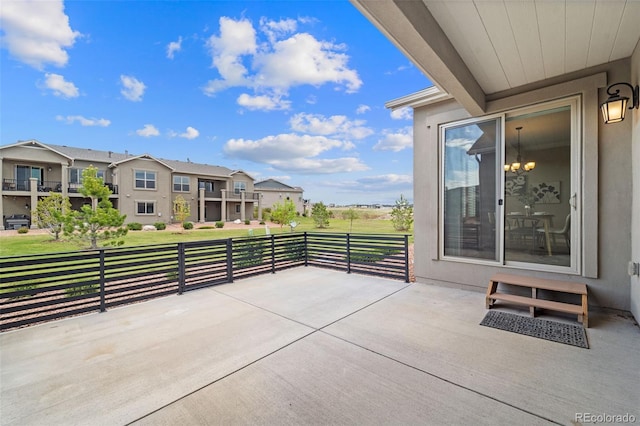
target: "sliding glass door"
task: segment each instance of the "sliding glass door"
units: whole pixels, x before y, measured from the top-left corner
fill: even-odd
[[[495,116],[449,124],[441,127],[442,154],[441,173],[441,257],[471,261],[488,262],[546,270],[577,271],[580,251],[579,214],[580,163],[579,98],[571,98]]]

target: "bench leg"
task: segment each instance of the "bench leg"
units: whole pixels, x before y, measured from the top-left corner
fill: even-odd
[[[487,291],[486,298],[486,309],[490,309],[494,302],[494,301],[490,296],[496,291],[498,282],[490,281],[489,284]]]
[[[529,307],[530,315],[531,317],[535,317],[535,313],[536,313],[535,309],[537,309],[533,306],[531,306]],[[537,297],[537,290],[536,288],[532,288],[532,299],[536,299]]]
[[[586,295],[582,295],[582,311],[583,313],[578,318],[579,321],[582,322],[584,328],[588,328],[588,308],[587,295],[585,294]]]

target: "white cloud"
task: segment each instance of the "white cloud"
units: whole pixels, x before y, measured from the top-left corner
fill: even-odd
[[[278,41],[271,46],[272,50],[261,54],[255,57],[254,65],[259,69],[256,78],[256,83],[261,86],[274,87],[285,89],[294,86],[308,84],[318,86],[327,83],[332,83],[345,86],[348,93],[356,92],[362,84],[357,72],[347,67],[348,57],[345,53],[340,53],[346,46],[318,40],[308,33],[298,33],[285,40]]]
[[[309,174],[326,174],[352,172],[364,171],[370,169],[361,160],[355,157],[342,157],[344,158],[326,159],[322,159],[308,158],[298,159],[294,162],[288,162],[281,160],[272,161],[270,164],[275,168],[293,172]]]
[[[52,64],[59,67],[66,65],[69,58],[65,49],[71,47],[80,33],[71,29],[68,16],[64,12],[64,6],[62,0],[50,1],[24,0],[20,1],[3,1],[0,10],[0,25],[3,31],[2,42],[13,56],[19,60],[37,69],[42,69],[45,64]]]
[[[268,136],[258,140],[232,139],[225,144],[224,151],[228,156],[270,165],[275,169],[285,171],[321,174],[364,170],[369,168],[357,158],[315,158],[330,150],[343,148],[347,143],[342,141],[321,136],[317,136],[290,134],[280,134],[275,136]]]
[[[357,107],[356,112],[356,114],[363,114],[372,109],[367,105],[361,104]]]
[[[398,152],[408,148],[412,148],[413,144],[413,134],[412,127],[405,127],[405,128],[395,132],[387,130],[383,131],[383,138],[379,140],[373,149],[377,151],[389,151]]]
[[[53,91],[54,95],[65,98],[74,98],[79,96],[79,91],[77,87],[71,82],[66,81],[62,75],[50,73],[45,73],[45,87]]]
[[[159,130],[153,125],[151,124],[145,124],[143,128],[141,129],[136,130],[136,134],[140,136],[147,137],[155,136],[159,136],[160,134]]]
[[[63,117],[65,116],[57,115],[56,120],[65,122],[68,124],[72,124],[75,122],[79,122],[83,126],[90,126],[107,127],[111,124],[110,120],[102,118],[99,119],[95,118],[86,118],[80,115],[70,116]]]
[[[173,41],[168,44],[167,47],[167,58],[172,59],[174,59],[174,56],[175,52],[179,52],[181,49],[181,44],[183,40],[181,36],[180,36],[177,41]]]
[[[340,115],[335,115],[330,117],[326,117],[320,114],[315,114],[299,113],[290,118],[290,124],[292,129],[299,132],[321,135],[333,135],[331,136],[359,139],[366,138],[374,133],[373,129],[363,126],[366,122],[362,120],[349,120],[346,116]]]
[[[401,120],[412,120],[413,116],[413,109],[410,107],[405,107],[397,109],[391,111],[390,115],[392,119]]]
[[[262,110],[266,111],[279,110],[286,110],[290,108],[291,102],[283,99],[278,96],[259,95],[254,96],[244,93],[238,97],[237,104],[251,110]]]
[[[146,88],[145,84],[134,77],[131,76],[121,75],[120,78],[122,86],[121,93],[126,99],[137,102],[137,101],[141,101],[144,94]]]
[[[283,175],[277,176],[272,175],[262,180],[271,179],[273,179],[279,181],[286,181],[291,180],[291,176],[287,175]]]
[[[260,18],[260,30],[267,35],[270,43],[274,43],[278,39],[295,32],[297,28],[297,21],[293,19],[283,19],[279,21],[268,20],[267,18]]]
[[[220,17],[220,34],[209,37],[207,44],[212,60],[212,66],[218,71],[220,78],[208,82],[203,89],[204,93],[211,96],[218,92],[231,87],[245,87],[280,97],[287,96],[290,87],[302,85],[311,85],[318,86],[328,83],[333,83],[351,93],[356,91],[363,85],[356,71],[348,67],[349,57],[344,53],[345,45],[318,40],[308,33],[294,33],[300,20],[285,19],[278,21],[262,19],[259,26],[260,33],[256,30],[251,22],[246,19],[234,20],[227,17]]]
[[[190,126],[188,126],[185,132],[179,135],[179,137],[184,138],[191,140],[197,138],[200,134],[198,130]]]
[[[385,174],[380,175],[368,176],[354,180],[326,182],[322,185],[335,188],[334,191],[341,192],[387,194],[395,196],[402,192],[411,194],[413,186],[413,180],[411,175]]]
[[[210,50],[212,58],[212,67],[216,68],[222,79],[209,81],[204,89],[206,95],[213,95],[217,92],[233,86],[251,86],[250,82],[246,77],[248,70],[242,63],[242,56],[247,55],[254,54],[257,48],[256,39],[256,33],[250,21],[243,19],[236,21],[226,17],[221,17],[219,21],[220,25],[220,36],[212,35],[207,42],[207,46]]]

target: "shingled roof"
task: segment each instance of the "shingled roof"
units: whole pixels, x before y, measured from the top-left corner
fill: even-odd
[[[63,145],[41,144],[77,160],[92,161],[106,163],[118,163],[139,156],[128,153],[126,154],[109,151],[96,150],[85,148],[71,147]],[[172,168],[174,172],[179,173],[203,175],[214,176],[229,177],[234,171],[226,167],[221,166],[165,159],[154,157],[148,154],[149,157],[157,160]]]

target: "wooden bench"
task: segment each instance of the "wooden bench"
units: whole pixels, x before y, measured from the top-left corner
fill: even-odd
[[[493,306],[495,301],[500,300],[508,303],[529,306],[531,316],[535,317],[535,309],[538,308],[578,315],[578,320],[586,328],[588,328],[588,313],[587,290],[586,284],[533,277],[498,273],[493,276],[490,280],[486,296],[486,308],[489,309]],[[581,304],[566,303],[536,298],[538,289],[564,293],[575,294],[581,296]],[[523,287],[528,287],[532,289],[531,297],[522,296],[497,292],[498,283]]]

